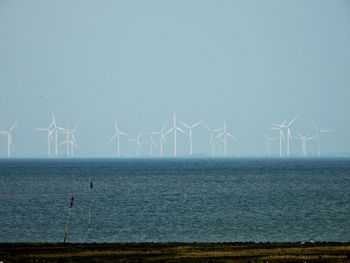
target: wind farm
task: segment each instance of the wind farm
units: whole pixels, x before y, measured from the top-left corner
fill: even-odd
[[[177,119],[176,111],[175,110],[170,118],[164,122],[160,129],[152,128],[148,130],[145,126],[139,131],[133,132],[125,127],[121,131],[118,124],[118,120],[114,117],[114,133],[110,139],[110,142],[115,142],[115,158],[191,158],[200,156],[205,157],[228,158],[234,158],[239,156],[239,152],[234,148],[237,143],[244,143],[244,138],[238,138],[232,134],[229,128],[233,125],[225,119],[224,119],[221,127],[211,128],[213,125],[204,119],[192,122]],[[300,118],[301,114],[296,114],[291,118],[286,118],[280,123],[274,123],[261,129],[259,133],[263,134],[262,142],[265,140],[262,154],[253,156],[280,158],[300,157],[307,158],[319,158],[322,156],[321,151],[321,137],[326,136],[329,142],[336,130],[332,129],[319,129],[313,120],[309,121],[307,135],[301,135],[300,131],[295,128]],[[52,111],[47,128],[35,128],[33,130],[41,133],[44,132],[44,140],[47,144],[47,158],[57,158],[74,157],[75,151],[78,147],[76,136],[76,132],[83,133],[84,125],[79,129],[80,123],[76,124],[73,129],[66,128],[58,123],[57,118]],[[13,137],[12,133],[18,122],[15,122],[8,131],[0,130],[0,137],[6,137],[7,145],[6,155],[1,157],[11,158],[11,149],[13,142]],[[298,145],[300,141],[302,146],[302,151],[298,150]],[[307,144],[311,144],[311,150],[307,151]],[[234,122],[234,126],[239,128],[238,124]],[[183,140],[179,147],[179,139]],[[130,148],[136,149],[130,153]],[[298,129],[303,128],[299,124]],[[201,149],[199,152],[197,148]]]

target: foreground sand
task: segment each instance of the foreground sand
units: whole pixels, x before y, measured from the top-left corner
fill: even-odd
[[[313,244],[309,243],[305,244],[295,243],[186,243],[93,243],[85,244],[19,243],[0,243],[0,262],[92,262],[313,262],[350,262],[350,243],[319,243]]]

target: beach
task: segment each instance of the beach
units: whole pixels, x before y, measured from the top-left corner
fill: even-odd
[[[349,258],[350,254],[350,243],[318,243],[309,242],[305,243],[65,243],[0,243],[0,262],[107,262],[350,262]]]

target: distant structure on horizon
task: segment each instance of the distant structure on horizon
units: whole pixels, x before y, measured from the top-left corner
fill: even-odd
[[[229,156],[229,140],[238,140],[228,131],[226,119],[223,122],[223,126],[215,129],[210,127],[204,120],[193,122],[193,124],[177,119],[175,110],[172,117],[172,126],[167,130],[169,119],[164,123],[160,130],[155,130],[147,132],[140,131],[136,137],[120,130],[116,119],[114,119],[114,133],[110,140],[115,140],[116,158],[129,155],[121,153],[121,137],[129,138],[125,141],[135,143],[136,149],[135,155],[137,158],[142,157],[164,157],[164,146],[167,141],[167,135],[173,133],[173,157],[178,157],[178,147],[177,142],[178,132],[186,136],[188,140],[189,150],[188,155],[182,155],[181,157],[187,156],[191,157],[194,155],[193,148],[193,129],[198,128],[201,124],[209,133],[209,152],[212,157],[225,157]],[[315,141],[317,144],[317,156],[321,157],[321,138],[325,133],[335,132],[331,129],[319,129],[317,125],[312,121],[314,131],[303,135],[299,132],[294,132],[293,127],[300,114],[297,114],[291,119],[286,118],[282,123],[274,123],[265,129],[278,132],[277,137],[265,132],[262,133],[265,141],[265,150],[267,156],[290,157],[293,138],[301,142],[301,152],[298,156],[306,157],[309,156],[307,149],[308,142]],[[46,132],[46,136],[44,137],[47,141],[47,156],[50,157],[74,157],[74,149],[78,148],[75,133],[80,125],[80,122],[72,129],[62,127],[57,124],[57,120],[53,112],[47,128],[35,128],[36,131]],[[0,137],[4,135],[7,136],[7,157],[11,157],[11,147],[13,143],[13,139],[12,132],[18,123],[16,121],[8,131],[0,130]],[[279,149],[277,153],[273,151],[272,145],[275,141],[279,144]],[[59,146],[65,146],[65,150],[63,154],[59,155]],[[149,147],[148,154],[144,150],[145,146]],[[145,139],[145,135],[150,136]],[[61,136],[64,136],[62,141]]]

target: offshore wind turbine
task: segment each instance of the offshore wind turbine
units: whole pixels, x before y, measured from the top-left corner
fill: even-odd
[[[149,143],[150,145],[150,155],[152,158],[153,154],[153,146],[157,148],[158,147],[153,138],[155,134],[156,135],[160,135],[160,132],[149,132],[148,134],[150,135],[150,139],[142,143],[142,144]]]
[[[273,127],[269,127],[268,129],[273,130],[278,130],[279,132],[279,155],[281,158],[282,154],[282,138],[284,141],[285,137],[283,132],[283,128],[287,127],[286,126],[285,124],[287,120],[286,120],[281,124],[273,124]]]
[[[321,134],[324,133],[334,132],[334,130],[330,129],[319,129],[314,122],[313,120],[312,123],[312,124],[314,128],[316,133],[315,137],[317,140],[317,154],[319,158],[320,156],[320,150],[321,138]]]
[[[266,143],[265,145],[266,151],[269,157],[270,155],[271,157],[271,142],[274,141],[278,140],[278,138],[272,138],[268,137],[264,132],[263,135],[265,139]]]
[[[163,143],[166,142],[165,134],[165,130],[169,122],[169,120],[167,120],[163,126],[158,134],[160,135],[160,157],[163,157]]]
[[[231,137],[232,139],[236,139],[231,133],[227,132],[226,121],[225,119],[224,121],[224,125],[222,129],[222,133],[217,136],[218,139],[223,138],[222,140],[224,147],[224,155],[226,158],[227,154],[227,137]],[[221,129],[217,129],[218,132]]]
[[[56,130],[55,121],[52,120],[49,125],[48,128],[37,128],[34,130],[39,131],[43,131],[48,132],[47,138],[48,140],[48,156],[51,156],[51,145],[53,141],[54,143],[54,138],[53,136]],[[52,114],[52,115],[54,119],[53,112]]]
[[[190,155],[191,157],[193,153],[193,149],[192,134],[192,129],[203,123],[205,121],[201,121],[196,123],[192,125],[187,124],[181,121],[179,121],[182,125],[189,129],[188,136],[189,134],[190,150]]]
[[[56,128],[62,132],[62,133],[66,135],[66,140],[60,143],[58,146],[65,144],[66,144],[66,155],[69,156],[74,156],[74,147],[77,148],[76,140],[74,134],[78,127],[79,127],[80,123],[79,123],[72,129],[74,130],[66,129],[60,127]]]
[[[309,134],[304,136],[302,135],[298,132],[296,138],[301,141],[302,145],[302,154],[305,158],[307,155],[307,142],[314,139],[316,138],[314,136],[310,136]]]
[[[204,123],[203,125],[206,127],[210,134],[209,144],[211,148],[211,154],[214,158],[215,154],[215,147],[218,142],[219,142],[216,136],[217,133],[223,130],[223,128],[215,129],[213,130],[208,124]]]
[[[294,117],[288,124],[284,125],[284,128],[288,129],[287,130],[287,137],[286,135],[287,143],[287,156],[291,155],[290,154],[290,140],[292,140],[292,136],[291,129],[290,129],[299,115],[299,114],[295,115]]]
[[[129,139],[129,141],[132,141],[136,143],[136,156],[139,157],[140,152],[142,149],[142,144],[140,140],[143,134],[143,131],[141,131],[138,136],[134,139]]]
[[[116,119],[114,119],[115,125],[115,133],[111,139],[111,141],[115,139],[116,139],[116,148],[117,156],[119,159],[120,155],[120,136],[129,136],[129,135],[125,133],[120,131],[118,127]]]
[[[185,133],[181,128],[176,125],[176,114],[174,111],[173,120],[173,127],[165,133],[165,135],[170,134],[168,133],[174,132],[174,157],[178,156],[177,155],[177,131],[179,131],[183,133],[184,135]]]
[[[0,131],[0,134],[7,135],[7,156],[10,157],[11,155],[11,145],[13,144],[13,140],[12,133],[13,129],[15,128],[18,123],[17,121],[16,123],[12,125],[10,129],[7,131]]]

